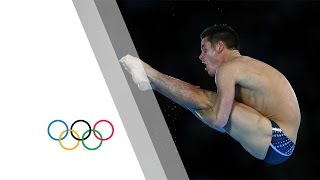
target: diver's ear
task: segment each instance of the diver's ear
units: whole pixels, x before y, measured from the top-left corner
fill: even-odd
[[[215,50],[219,53],[224,52],[222,51],[226,48],[224,43],[222,41],[218,41],[215,46]]]

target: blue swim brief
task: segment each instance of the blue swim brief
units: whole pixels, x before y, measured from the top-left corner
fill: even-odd
[[[269,147],[268,151],[264,160],[266,163],[276,165],[274,164],[279,164],[285,161],[290,157],[294,150],[295,146],[295,144],[289,139],[287,137],[282,131],[278,125],[275,122],[271,121],[272,125],[272,138],[271,143]]]

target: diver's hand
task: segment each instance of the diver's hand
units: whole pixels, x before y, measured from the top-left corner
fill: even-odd
[[[120,64],[130,73],[135,84],[137,84],[139,89],[142,91],[144,91],[152,89],[148,78],[146,73],[145,72],[144,67],[147,67],[148,65],[138,58],[130,55],[126,55],[120,59]]]

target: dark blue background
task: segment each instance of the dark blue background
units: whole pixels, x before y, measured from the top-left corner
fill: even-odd
[[[117,0],[118,4],[130,34],[132,38],[140,58],[158,70],[166,74],[210,90],[215,90],[214,79],[209,77],[204,70],[204,66],[198,58],[200,51],[200,34],[204,28],[214,24],[228,24],[238,32],[241,45],[240,50],[241,54],[250,56],[261,60],[280,70],[290,81],[296,93],[301,107],[302,119],[296,149],[290,159],[282,165],[270,166],[261,161],[254,158],[242,148],[240,144],[227,135],[219,133],[211,129],[195,118],[193,114],[155,92],[159,103],[190,179],[237,178],[273,178],[277,179],[308,178],[320,178],[319,151],[316,147],[319,142],[320,115],[319,110],[320,91],[318,70],[320,33],[319,20],[320,2],[316,1],[174,1],[157,1],[151,0],[145,1]]]

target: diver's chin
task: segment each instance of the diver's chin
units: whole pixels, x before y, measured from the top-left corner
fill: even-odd
[[[214,74],[209,71],[207,71],[207,72],[210,77],[214,77]]]

